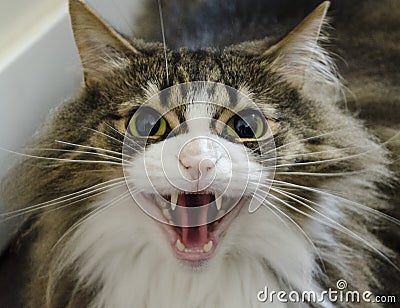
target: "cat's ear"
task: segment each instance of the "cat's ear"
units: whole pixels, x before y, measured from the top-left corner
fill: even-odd
[[[128,55],[139,54],[139,52],[124,38],[108,25],[90,8],[82,0],[69,0],[69,8],[73,32],[83,67],[84,71],[85,81],[88,84],[98,81],[104,75],[119,67],[122,67],[129,62]]]
[[[339,81],[333,64],[331,59],[327,53],[318,43],[326,38],[320,33],[325,23],[327,11],[330,5],[330,1],[326,1],[321,4],[310,14],[293,30],[289,34],[276,44],[263,53],[265,56],[273,60],[270,68],[280,74],[284,80],[297,88],[302,89],[306,86],[322,83],[329,86],[338,87]]]

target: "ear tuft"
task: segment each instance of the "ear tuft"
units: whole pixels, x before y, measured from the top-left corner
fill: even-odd
[[[321,32],[326,22],[326,17],[327,11],[330,5],[330,1],[326,1],[321,4],[310,14],[293,30],[283,39],[264,53],[265,56],[271,57],[273,61],[271,65],[272,70],[281,75],[284,80],[300,90],[307,96],[314,96],[322,95],[325,97],[328,95],[335,96],[335,101],[341,93],[341,83],[332,60],[328,54],[318,43],[327,39]]]
[[[87,4],[80,0],[69,0],[69,8],[73,32],[84,70],[85,80],[87,84],[98,81],[106,74],[111,72],[118,67],[122,67],[129,62],[127,55],[132,54],[139,54],[139,52],[124,38],[102,20]]]

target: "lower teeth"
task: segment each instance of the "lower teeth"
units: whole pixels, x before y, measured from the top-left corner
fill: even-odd
[[[210,252],[213,246],[213,241],[211,240],[206,244],[204,245],[202,250],[198,248],[186,248],[184,244],[182,243],[180,239],[177,239],[175,246],[180,252],[202,252],[206,253]]]
[[[203,251],[207,253],[208,252],[212,249],[213,245],[213,241],[211,239],[208,243],[203,246]]]

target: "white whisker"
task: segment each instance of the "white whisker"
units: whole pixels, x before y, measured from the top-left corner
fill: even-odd
[[[77,160],[60,158],[46,157],[40,156],[27,154],[14,151],[2,148],[0,148],[0,149],[10,153],[25,157],[32,158],[47,160],[57,161],[61,161],[75,163],[85,163],[104,164],[115,165],[119,166],[123,166],[125,164],[116,162],[111,161],[93,160],[83,160],[75,159]]]
[[[372,152],[374,150],[371,150],[352,155],[341,157],[329,159],[313,161],[311,162],[299,162],[287,164],[280,164],[274,165],[274,168],[288,167],[301,166],[317,165],[320,164],[334,162],[348,160],[360,157],[360,156],[365,155]]]
[[[59,239],[54,245],[51,250],[52,251],[72,232],[81,225],[85,222],[93,218],[102,212],[118,202],[122,200],[128,196],[132,193],[128,191],[117,197],[113,198],[104,204],[87,214],[82,218],[71,226]]]
[[[50,148],[29,148],[26,150],[39,151],[50,151],[59,152],[70,153],[83,154],[95,156],[108,158],[111,159],[118,161],[125,162],[126,160],[113,156],[101,153],[85,151],[77,150],[64,149]]]
[[[121,177],[115,179],[91,186],[91,187],[53,199],[48,201],[33,205],[24,208],[9,212],[0,214],[0,217],[9,217],[7,216],[20,213],[24,214],[25,211],[34,210],[42,208],[49,206],[54,206],[54,205],[73,200],[80,197],[85,196],[94,192],[100,191],[107,188],[108,188],[126,181],[120,181],[125,179],[125,177]]]
[[[306,176],[325,177],[331,177],[344,176],[361,174],[367,172],[365,169],[364,171],[360,171],[344,172],[323,173],[311,172],[290,172],[292,171],[286,172],[277,172],[274,174],[281,175],[297,175],[302,176],[300,175]]]
[[[348,128],[343,128],[343,129],[332,131],[318,135],[301,139],[293,141],[288,143],[272,149],[268,151],[263,153],[264,155],[280,149],[288,147],[288,146],[298,144],[305,141],[309,141],[315,139],[331,135],[348,130],[350,129]]]
[[[121,132],[110,125],[106,123],[105,122],[106,127],[110,129],[114,132],[121,136],[125,141],[127,140],[142,149],[144,147],[134,140],[130,138],[126,135],[122,134]],[[125,142],[123,144],[129,148],[133,150],[135,150],[135,149],[131,147]],[[110,136],[109,136],[109,137],[113,138]],[[108,136],[107,134],[106,136]]]
[[[51,204],[45,205],[21,212],[17,214],[9,216],[2,220],[3,222],[10,220],[19,216],[25,215],[33,212],[46,209],[43,213],[48,213],[68,207],[72,205],[97,196],[121,187],[125,185],[125,181],[122,181],[111,185],[103,190],[94,194],[92,194],[83,198],[82,197],[84,196],[79,196],[79,199],[71,202],[67,204],[60,205],[55,208],[48,210],[47,209],[47,208],[55,206],[56,204]],[[57,204],[66,202],[67,201],[61,201],[63,202],[57,202],[59,203]]]
[[[120,156],[121,156],[124,154],[122,153],[106,149],[100,148],[101,147],[96,147],[84,145],[72,143],[58,140],[55,140],[55,142],[66,145],[74,146],[89,149],[96,150],[105,152],[110,154],[114,154]]]
[[[302,156],[310,156],[319,154],[323,154],[341,152],[358,149],[369,148],[368,146],[357,146],[359,147],[355,147],[339,148],[333,149],[320,151],[303,153],[296,153],[288,155],[280,156],[275,157],[261,160],[263,162],[276,161],[281,159],[296,158]]]
[[[285,213],[276,206],[271,202],[267,200],[262,196],[256,193],[254,193],[253,197],[256,197],[257,200],[263,204],[266,203],[270,206],[277,211],[292,223],[294,224],[296,228],[300,230],[300,231],[303,235],[309,242],[313,248],[318,258],[321,262],[321,263],[324,268],[324,263],[319,251],[310,237],[298,223],[287,214]],[[273,212],[268,206],[264,205],[265,207],[269,209]],[[288,227],[288,226],[285,222],[284,224]]]
[[[107,138],[108,139],[113,140],[123,145],[124,146],[126,146],[131,149],[131,150],[136,151],[136,150],[127,144],[122,141],[107,134],[92,128],[84,127],[82,128],[84,128],[94,132],[103,136]],[[125,136],[124,135],[120,133],[120,132],[116,130],[121,136]],[[141,145],[138,145],[142,148],[144,148],[140,146]]]
[[[400,272],[400,268],[392,262],[388,256],[387,256],[381,251],[372,245],[366,240],[357,234],[336,221],[315,209],[309,205],[297,199],[293,196],[301,197],[296,195],[292,193],[287,193],[279,189],[271,187],[270,189],[288,198],[305,207],[320,216],[328,220],[331,223],[327,223],[326,221],[318,219],[314,216],[310,215],[305,212],[300,210],[281,199],[273,195],[268,195],[279,201],[291,209],[309,218],[321,223],[345,234],[348,235],[354,239],[361,240],[362,244],[371,249],[379,255]],[[316,205],[318,204],[314,202],[307,199],[304,199],[311,203]]]
[[[377,215],[395,224],[400,226],[400,220],[397,219],[391,216],[362,204],[331,193],[327,191],[313,187],[308,187],[300,185],[282,181],[276,180],[270,180],[266,179],[267,182],[271,182],[273,185],[286,186],[290,187],[304,190],[335,198],[344,202],[351,204],[372,214]],[[268,185],[258,184],[254,183],[260,186],[271,187]]]
[[[158,0],[158,6],[160,21],[162,35],[164,51],[165,66],[166,72],[167,84],[169,84],[169,76],[168,65],[167,50],[165,33],[164,26],[164,22],[163,18],[162,9],[161,0]]]

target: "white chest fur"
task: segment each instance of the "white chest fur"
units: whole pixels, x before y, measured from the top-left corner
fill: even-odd
[[[100,284],[101,288],[93,303],[93,307],[114,307],[119,308],[144,307],[148,308],[171,307],[181,308],[192,307],[258,307],[272,306],[258,301],[257,292],[267,286],[271,291],[291,288],[299,290],[316,290],[313,280],[314,260],[312,249],[301,233],[284,224],[268,209],[262,207],[255,213],[249,214],[245,207],[228,230],[215,255],[207,264],[196,270],[182,263],[176,259],[161,229],[154,220],[146,215],[129,196],[112,205],[81,224],[65,248],[64,266],[78,260],[79,267],[79,277],[83,283]],[[101,206],[126,191],[122,190],[108,194],[95,202],[94,207]]]

